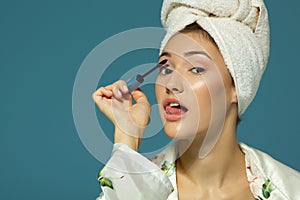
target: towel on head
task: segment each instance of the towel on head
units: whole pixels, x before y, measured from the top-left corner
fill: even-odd
[[[162,50],[170,38],[177,32],[185,28],[186,26],[195,22],[208,32],[215,41],[221,53],[235,83],[238,100],[238,109],[239,115],[243,114],[246,109],[253,99],[258,89],[261,78],[266,66],[269,54],[269,27],[267,11],[263,1],[261,0],[164,0],[161,15],[162,24],[168,32],[162,42],[161,49]]]

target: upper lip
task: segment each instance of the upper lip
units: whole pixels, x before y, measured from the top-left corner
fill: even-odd
[[[167,105],[168,106],[170,103],[178,103],[180,106],[180,108],[185,110],[186,112],[188,110],[187,107],[184,106],[178,99],[172,98],[166,98],[164,101],[163,106],[165,110]]]

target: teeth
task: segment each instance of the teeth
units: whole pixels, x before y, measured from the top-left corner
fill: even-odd
[[[170,106],[173,107],[178,107],[180,105],[177,103],[170,103]]]

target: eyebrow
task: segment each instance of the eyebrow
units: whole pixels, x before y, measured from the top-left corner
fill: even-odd
[[[211,58],[206,52],[202,51],[190,51],[185,53],[184,54],[185,58],[186,57],[199,54],[202,55],[206,56],[207,57],[211,60],[213,60]]]
[[[188,51],[190,52],[186,52],[185,51],[184,56],[187,57],[199,54],[202,55],[203,55],[210,59],[211,60],[212,60],[211,58],[206,52],[202,51]],[[160,57],[164,56],[168,57],[172,57],[170,53],[166,52],[163,52],[160,56]]]
[[[172,57],[170,53],[166,52],[163,52],[160,56],[160,57],[164,56],[168,57]]]

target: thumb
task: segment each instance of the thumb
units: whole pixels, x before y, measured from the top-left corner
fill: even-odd
[[[138,88],[135,90],[131,92],[133,93],[131,93],[134,100],[139,104],[149,104],[147,97],[141,90],[142,89]]]

